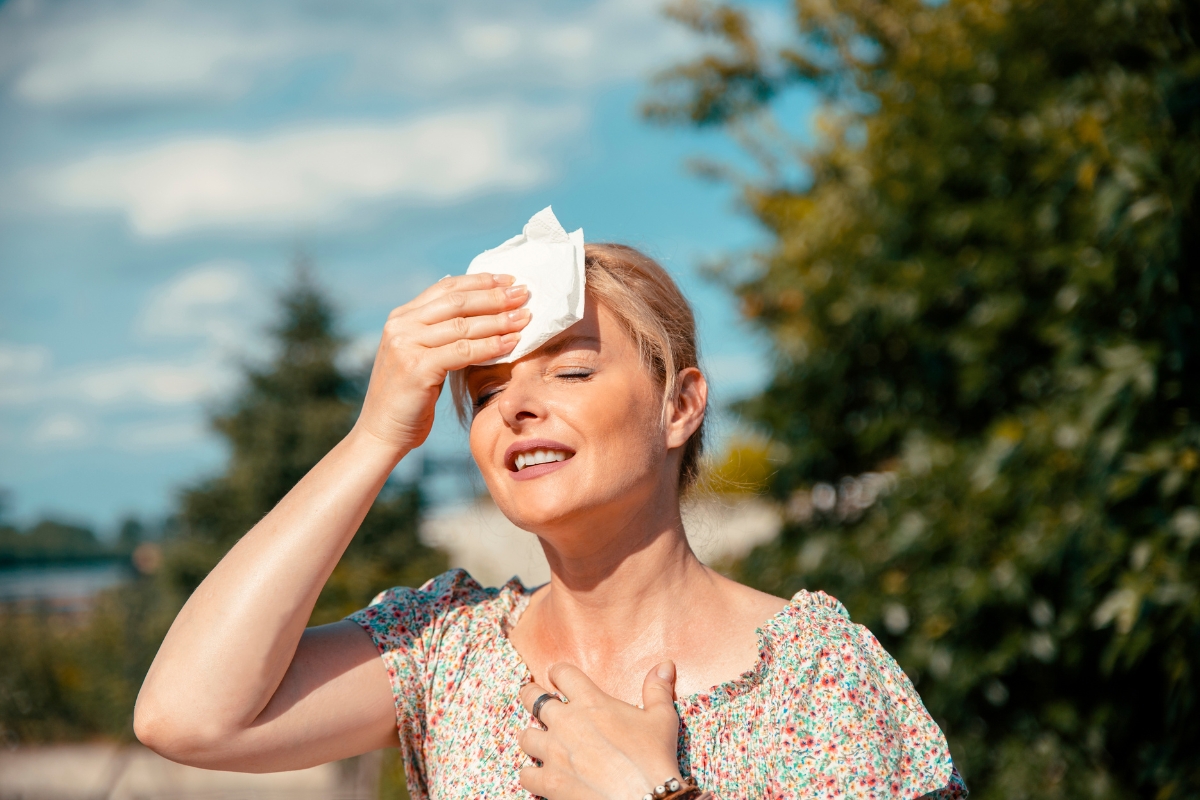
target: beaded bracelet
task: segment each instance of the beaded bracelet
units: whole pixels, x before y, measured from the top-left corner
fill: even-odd
[[[642,800],[700,800],[702,793],[696,783],[691,778],[677,779],[672,777],[667,779],[661,784],[654,787],[653,791],[644,795]],[[703,795],[711,796],[704,792]]]

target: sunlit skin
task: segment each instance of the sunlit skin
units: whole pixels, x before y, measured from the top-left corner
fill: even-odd
[[[479,401],[471,427],[471,448],[496,503],[515,523],[539,535],[551,567],[551,582],[536,592],[510,638],[536,679],[520,695],[528,708],[545,687],[556,688],[573,700],[568,706],[552,701],[541,713],[550,730],[526,730],[519,743],[545,766],[521,771],[522,785],[550,800],[627,800],[679,770],[674,757],[678,722],[670,699],[727,681],[752,666],[757,656],[756,628],[786,603],[729,581],[700,564],[688,546],[679,511],[678,475],[683,446],[702,421],[708,389],[698,369],[680,371],[677,390],[664,404],[661,387],[641,363],[633,343],[606,308],[590,301],[585,319],[516,364],[471,368],[466,375],[472,398]],[[386,670],[368,635],[353,621],[304,629],[320,590],[394,466],[427,437],[447,373],[510,352],[527,320],[526,293],[507,276],[473,275],[444,279],[392,313],[385,327],[362,413],[352,432],[228,553],[187,602],[168,634],[142,687],[135,714],[135,731],[143,742],[171,759],[204,767],[262,772],[301,768],[397,744],[395,712]],[[548,441],[570,458],[515,471],[515,457]]]
[[[702,374],[694,368],[681,372],[676,400],[663,410],[662,388],[640,361],[634,343],[606,308],[590,302],[584,319],[518,363],[471,368],[466,375],[470,397],[478,403],[470,434],[471,450],[496,504],[515,524],[538,535],[551,567],[551,584],[537,593],[511,638],[539,681],[545,681],[545,668],[559,659],[577,665],[612,696],[637,704],[646,672],[665,657],[677,664],[679,694],[702,691],[751,667],[758,653],[754,627],[783,606],[783,601],[747,589],[702,566],[688,547],[680,514],[678,477],[684,444],[701,422],[708,391]],[[534,480],[519,480],[504,456],[511,446],[545,439],[566,445],[574,454]]]
[[[534,675],[535,684],[521,693],[528,706],[548,685],[571,697],[571,689],[592,693],[588,679],[609,696],[664,714],[649,698],[658,688],[652,678],[657,663],[677,670],[675,691],[683,695],[708,689],[749,669],[757,657],[756,627],[783,607],[783,601],[736,584],[703,566],[688,547],[680,512],[678,482],[684,444],[702,422],[708,390],[702,373],[694,368],[681,371],[675,396],[664,406],[662,389],[639,358],[636,346],[607,308],[592,302],[583,320],[517,363],[472,368],[467,371],[467,385],[475,410],[470,439],[472,453],[499,508],[519,526],[538,535],[551,568],[551,584],[536,593],[510,638]],[[522,480],[513,463],[513,452],[561,448],[570,455],[565,460],[529,469],[541,472],[531,480]],[[552,725],[548,733],[529,732],[521,745],[541,758],[561,729]],[[677,774],[672,741],[660,769],[646,776]],[[540,793],[540,770],[529,768],[521,775],[527,789]],[[551,704],[549,713],[570,715],[575,709]],[[665,711],[673,735],[678,723],[672,708]],[[568,717],[561,728],[581,727]]]
[[[662,392],[639,361],[636,349],[607,310],[593,303],[588,306],[584,319],[518,363],[468,368],[467,385],[475,409],[470,431],[471,450],[497,506],[517,525],[540,536],[556,558],[593,559],[607,553],[619,559],[612,547],[615,530],[632,516],[646,513],[648,507],[671,506],[682,449],[669,453],[669,445],[693,432],[700,419],[693,406],[703,403],[703,377],[695,370],[687,371],[685,399],[690,403],[669,433],[662,431]],[[553,470],[532,480],[517,479],[536,467],[517,473],[504,457],[508,448],[544,438],[570,447],[572,457],[555,465]],[[591,529],[596,533],[584,539],[571,532]]]

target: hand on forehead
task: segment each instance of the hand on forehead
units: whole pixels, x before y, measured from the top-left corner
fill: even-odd
[[[619,339],[624,338],[622,330],[611,314],[602,306],[589,298],[583,318],[555,336],[543,345],[515,362],[470,366],[466,371],[468,383],[473,377],[492,374],[498,371],[507,374],[516,364],[531,363],[553,358],[574,351],[587,351],[594,356],[602,353],[613,354],[621,349]]]
[[[585,263],[583,229],[567,234],[548,207],[530,219],[520,234],[477,256],[468,267],[467,274],[488,273],[512,275],[516,283],[527,287],[530,295],[524,306],[532,315],[521,333],[519,343],[507,354],[482,363],[486,364],[515,362],[537,349],[553,337],[582,318],[585,310]]]

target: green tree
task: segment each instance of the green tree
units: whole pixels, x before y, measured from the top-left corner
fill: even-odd
[[[93,560],[113,556],[116,551],[102,543],[90,528],[45,518],[23,531],[13,526],[0,523],[0,566],[11,566],[25,563],[81,561]]]
[[[302,269],[295,284],[282,296],[280,320],[273,332],[277,352],[267,366],[246,368],[244,389],[212,421],[231,452],[226,470],[183,491],[159,553],[157,541],[142,543],[144,532],[136,519],[123,522],[118,549],[131,550],[140,574],[132,583],[105,594],[86,613],[62,614],[47,608],[0,608],[0,741],[20,743],[88,739],[96,736],[132,740],[132,710],[138,690],[161,641],[184,600],[239,537],[251,528],[353,425],[365,383],[337,365],[343,342],[334,332],[334,312]],[[446,568],[443,555],[420,544],[417,535],[421,499],[415,486],[390,483],[378,498],[318,600],[312,623],[330,622],[366,604],[377,591],[398,584],[416,585]],[[10,551],[25,559],[57,554],[110,553],[86,530],[45,521],[23,533],[0,521],[0,560]],[[392,768],[388,796],[404,796]]]
[[[759,38],[745,9],[688,3],[672,13],[718,44],[710,54],[665,74],[648,114],[661,120],[725,127],[745,141],[766,169],[739,180],[742,203],[768,233],[768,245],[728,262],[723,275],[741,298],[746,316],[771,335],[777,360],[769,387],[740,410],[783,450],[771,486],[791,518],[779,541],[756,551],[738,567],[743,579],[781,594],[814,587],[831,591],[894,652],[943,728],[976,797],[1200,797],[1200,704],[1193,667],[1200,662],[1200,260],[1197,188],[1200,183],[1200,5],[1173,0],[795,0],[793,35]],[[819,109],[808,144],[784,135],[772,111],[799,89],[817,93]]]
[[[335,332],[333,310],[312,281],[305,263],[300,263],[295,284],[281,297],[281,318],[273,330],[277,353],[266,368],[246,367],[244,390],[226,409],[213,417],[213,427],[226,441],[230,454],[225,471],[182,492],[176,526],[179,533],[167,553],[167,570],[174,585],[188,595],[231,546],[259,520],[353,427],[361,401],[366,379],[343,370],[337,360],[345,342]],[[446,568],[444,555],[423,545],[417,537],[420,503],[418,487],[389,482],[366,516],[358,532],[321,595],[313,615],[313,623],[331,622],[365,605],[377,591],[398,584],[417,585]]]

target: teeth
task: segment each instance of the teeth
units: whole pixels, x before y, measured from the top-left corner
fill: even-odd
[[[562,451],[546,450],[535,450],[535,451],[518,454],[515,460],[515,465],[518,472],[527,467],[547,463],[563,461],[569,457],[567,453]]]

